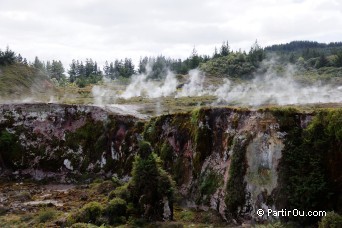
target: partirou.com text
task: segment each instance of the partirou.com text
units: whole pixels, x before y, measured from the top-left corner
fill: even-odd
[[[305,217],[305,216],[309,217],[313,216],[314,217],[321,217],[326,216],[326,212],[324,211],[302,211],[297,209],[289,210],[284,209],[280,210],[276,210],[268,209],[266,210],[262,209],[258,209],[257,211],[257,215],[260,216],[260,217],[265,215],[270,216],[280,217],[281,216],[300,216]]]

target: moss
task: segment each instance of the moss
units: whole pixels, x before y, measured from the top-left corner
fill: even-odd
[[[23,168],[27,165],[25,162],[25,156],[24,150],[21,145],[19,141],[19,137],[15,134],[10,133],[6,130],[2,130],[0,133],[0,166],[9,166],[9,168]]]
[[[101,158],[103,152],[107,151],[107,141],[106,132],[103,123],[99,121],[95,122],[91,119],[87,119],[86,124],[79,128],[74,132],[68,132],[66,135],[65,145],[75,151],[79,150],[80,147],[83,151],[84,160],[80,160],[79,156],[71,157],[68,159],[72,161],[73,166],[77,168],[82,172],[86,171],[87,168],[90,163],[94,163]]]
[[[201,108],[198,108],[194,109],[191,113],[191,123],[195,125],[197,125],[200,119],[202,119],[203,116],[200,116],[204,113],[201,110]]]
[[[154,143],[158,142],[162,134],[162,126],[170,117],[170,115],[162,115],[164,116],[160,116],[152,118],[149,122],[146,123],[143,134],[144,139],[152,143]]]
[[[181,211],[179,214],[179,218],[181,221],[190,222],[194,222],[195,220],[195,213],[190,210],[183,210],[185,211]]]
[[[232,150],[233,151],[231,161],[229,172],[229,178],[227,182],[226,191],[226,196],[225,201],[227,209],[228,217],[238,218],[240,212],[238,210],[239,206],[241,208],[245,204],[246,190],[246,184],[244,180],[244,177],[246,173],[247,168],[246,153],[246,149],[248,144],[252,137],[248,134],[243,137],[239,136],[235,138],[233,143]]]
[[[274,116],[276,117],[277,121],[279,124],[281,129],[279,130],[285,131],[287,132],[292,130],[297,124],[299,119],[300,112],[298,109],[291,107],[270,107],[272,108],[267,108],[263,110],[261,109],[262,112],[269,112]]]
[[[223,178],[222,175],[219,174],[212,170],[207,170],[200,176],[199,181],[199,187],[200,197],[201,197],[198,201],[198,203],[203,202],[201,203],[208,204],[209,204],[209,201],[210,197],[217,189],[223,182]],[[206,200],[204,201],[202,201],[204,195]]]
[[[160,152],[160,158],[164,161],[165,165],[167,163],[172,163],[173,159],[173,149],[172,147],[167,140],[162,144],[162,146]]]
[[[173,164],[172,169],[172,175],[178,186],[180,186],[183,182],[184,184],[185,178],[185,174],[187,170],[186,171],[187,166],[186,163],[186,159],[182,157],[177,157],[179,158],[176,158]]]
[[[192,136],[195,146],[195,153],[193,159],[194,172],[193,174],[196,178],[200,172],[203,163],[205,159],[211,152],[213,142],[212,136],[212,132],[209,128],[209,124],[207,119],[206,118],[209,113],[207,113],[207,109],[202,108],[200,109],[195,109],[191,114],[191,119],[190,121],[192,125],[191,132]]]
[[[269,185],[272,180],[272,172],[270,169],[263,167],[259,167],[257,171],[258,172],[249,172],[247,173],[248,181],[257,185],[264,186]]]
[[[211,153],[212,145],[212,131],[206,126],[202,126],[195,130],[195,136],[194,140],[195,144],[195,154],[193,159],[194,171],[194,175],[197,176],[201,169],[203,163],[206,157]]]

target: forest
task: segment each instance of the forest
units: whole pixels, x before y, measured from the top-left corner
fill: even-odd
[[[89,58],[82,60],[72,60],[69,66],[64,66],[60,60],[45,61],[37,57],[31,62],[24,58],[8,47],[0,51],[0,65],[23,64],[36,69],[50,78],[55,80],[57,85],[75,84],[79,87],[84,87],[90,84],[96,84],[105,78],[115,80],[121,80],[129,79],[132,75],[146,73],[149,67],[148,78],[155,79],[160,79],[165,77],[167,69],[177,74],[187,74],[190,70],[198,68],[210,76],[238,79],[249,79],[253,73],[257,71],[262,61],[271,56],[277,56],[282,64],[294,64],[304,72],[317,73],[321,75],[328,74],[329,77],[341,77],[334,69],[342,67],[342,42],[333,42],[328,44],[309,41],[295,41],[285,44],[277,44],[262,48],[257,41],[253,44],[248,52],[239,50],[237,51],[231,50],[228,40],[218,48],[215,47],[212,55],[199,55],[194,47],[190,56],[184,60],[163,56],[149,56],[141,57],[137,66],[135,66],[131,58],[109,60],[105,62],[104,66],[99,66],[96,60]]]

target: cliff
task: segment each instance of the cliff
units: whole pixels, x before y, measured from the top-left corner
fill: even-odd
[[[340,193],[342,178],[339,166],[342,154],[342,109],[322,109],[309,113],[305,113],[289,108],[274,108],[251,111],[252,110],[225,108],[207,108],[197,109],[191,112],[155,117],[149,120],[140,120],[132,116],[126,116],[108,112],[98,107],[88,106],[45,104],[10,104],[0,106],[0,174],[3,179],[25,179],[50,180],[67,183],[85,182],[98,176],[110,177],[115,174],[124,180],[129,179],[134,157],[138,152],[139,141],[148,141],[163,161],[164,169],[171,174],[176,183],[180,197],[179,204],[205,210],[212,209],[218,211],[224,219],[249,220],[261,221],[280,219],[277,217],[265,215],[261,217],[256,214],[257,209],[265,209],[332,210],[341,213],[342,198]],[[304,224],[313,222],[319,218],[292,218]],[[283,220],[293,219],[284,216]]]

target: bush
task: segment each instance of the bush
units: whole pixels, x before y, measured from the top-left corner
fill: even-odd
[[[125,185],[118,187],[114,190],[110,192],[108,197],[109,199],[110,200],[115,198],[116,197],[117,197],[127,200],[130,198],[130,193],[128,189],[128,184],[125,184]]]
[[[126,216],[127,205],[126,201],[120,198],[116,197],[110,201],[106,209],[107,216],[109,217],[110,223],[118,223],[122,222],[122,221],[121,217]]]
[[[39,213],[37,219],[38,223],[44,223],[50,221],[55,218],[57,213],[56,214],[56,210],[49,208],[45,209],[42,209]]]
[[[342,227],[342,216],[334,212],[328,212],[326,216],[322,218],[320,222],[319,223],[319,228],[335,228]]]
[[[80,210],[78,214],[76,216],[76,221],[79,222],[92,223],[96,224],[103,211],[103,208],[100,203],[96,202],[91,202],[86,204],[80,209]]]

